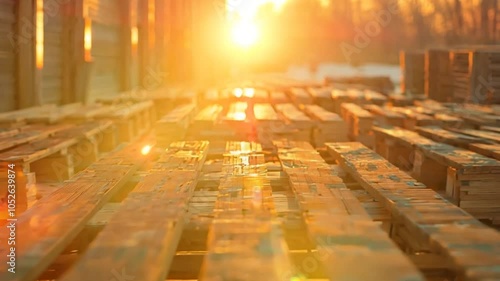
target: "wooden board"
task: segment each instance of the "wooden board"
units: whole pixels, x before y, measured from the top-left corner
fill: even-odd
[[[287,147],[297,143],[288,143],[278,142],[278,155],[289,178],[291,188],[299,202],[300,208],[305,220],[307,230],[317,249],[316,257],[324,267],[328,278],[332,280],[399,280],[404,279],[425,280],[418,271],[383,231],[378,223],[374,222],[352,192],[343,183],[339,177],[331,174],[318,176],[308,171],[295,169],[288,169],[288,159],[293,158],[301,161],[310,170],[317,169],[319,163],[326,164],[321,158],[317,159],[302,155],[305,151],[312,155],[317,152],[307,144],[297,145],[304,148],[302,151],[295,151]],[[363,268],[356,267],[362,260]],[[336,224],[330,224],[333,220]]]

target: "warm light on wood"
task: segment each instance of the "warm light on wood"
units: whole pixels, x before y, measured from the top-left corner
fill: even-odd
[[[83,13],[84,23],[84,50],[85,54],[84,55],[84,60],[88,62],[92,60],[91,49],[92,51],[92,21],[89,16],[89,7],[85,0],[84,1]]]
[[[139,38],[138,31],[138,30],[137,26],[133,26],[131,29],[131,43],[134,49],[137,47]]]
[[[44,0],[37,0],[36,3],[36,65],[38,69],[42,69],[43,68],[44,60],[44,9],[43,4]]]

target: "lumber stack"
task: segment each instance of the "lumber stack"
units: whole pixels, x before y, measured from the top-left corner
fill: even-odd
[[[221,133],[221,137],[224,137],[224,140],[247,140],[255,136],[254,128],[250,120],[249,116],[251,108],[247,102],[240,101],[234,102],[229,105],[226,115],[222,117],[221,122],[217,125],[218,130],[217,131]]]
[[[374,115],[375,121],[380,124],[393,125],[391,126],[403,127],[404,125],[405,116],[397,112],[392,111],[390,108],[385,107],[381,107],[377,105],[365,105],[363,108],[367,110]]]
[[[216,127],[221,114],[223,110],[222,106],[218,104],[213,104],[205,107],[194,117],[187,134],[191,138],[199,140],[210,140],[217,137],[217,132]]]
[[[351,87],[359,86],[361,88],[368,88],[381,93],[386,94],[391,93],[394,89],[394,84],[390,77],[386,76],[354,76],[352,77],[326,77],[325,79],[327,84],[331,84],[336,87],[340,85],[345,85]]]
[[[417,94],[421,94],[425,93],[425,52],[421,51],[400,51],[400,66],[404,77],[401,86],[401,91],[404,93]]]
[[[335,105],[333,101],[331,93],[332,93],[333,88],[331,87],[317,87],[315,88],[311,87],[307,89],[307,90],[312,97],[314,102],[314,103],[327,110],[330,111],[334,112],[335,110]]]
[[[453,94],[453,78],[451,69],[450,50],[446,49],[430,49],[426,51],[425,60],[426,65],[425,72],[425,94],[427,98],[442,102],[447,102],[451,101]]]
[[[180,141],[184,139],[186,135],[188,127],[195,114],[195,104],[188,104],[186,105],[182,105],[177,107],[169,113],[156,122],[155,127],[155,133],[158,146],[168,146],[172,142],[176,141]]]
[[[317,105],[307,105],[304,109],[307,114],[316,122],[315,126],[313,130],[312,138],[312,142],[315,147],[323,147],[325,142],[342,142],[348,140],[348,128],[346,123],[339,115],[326,110],[321,107]]]
[[[500,235],[497,231],[488,227],[476,220],[467,213],[449,202],[436,193],[410,177],[377,154],[359,143],[340,143],[327,145],[331,154],[350,175],[356,180],[371,194],[383,203],[393,216],[394,221],[392,234],[411,243],[409,251],[433,253],[440,255],[446,259],[435,266],[447,267],[447,263],[451,264],[450,269],[462,280],[494,280],[500,278],[500,273],[496,270],[498,263]]]
[[[298,143],[282,141],[275,143],[278,149],[278,154],[282,167],[288,177],[290,186],[298,200],[301,212],[304,218],[307,230],[318,252],[316,256],[320,261],[329,280],[399,280],[404,279],[425,280],[415,267],[404,255],[381,228],[379,223],[373,221],[351,190],[346,187],[341,178],[334,174],[326,163],[309,143]],[[358,269],[356,266],[362,259],[363,267]],[[296,168],[300,162],[300,168]],[[358,250],[353,252],[353,248]]]
[[[343,103],[342,106],[341,117],[346,121],[348,128],[349,133],[348,135],[351,140],[355,140],[361,142],[369,147],[373,147],[375,139],[372,131],[372,127],[374,122],[374,118],[372,114],[359,106],[355,104],[351,103]]]
[[[292,104],[288,103],[286,104],[281,104],[275,105],[276,110],[280,115],[284,117],[287,122],[288,131],[286,137],[292,140],[303,141],[310,141],[313,127],[314,123],[307,115]]]

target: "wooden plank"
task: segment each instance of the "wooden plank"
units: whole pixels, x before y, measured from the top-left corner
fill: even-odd
[[[471,143],[491,143],[491,142],[482,138],[475,137],[449,131],[439,127],[433,126],[426,127],[417,127],[416,130],[419,134],[423,136],[431,139],[435,141],[461,147],[464,148],[468,148]]]
[[[32,208],[17,217],[16,228],[16,275],[6,271],[0,272],[0,279],[8,281],[36,280],[37,276],[47,268],[84,227],[86,223],[106,201],[124,185],[135,170],[141,165],[145,158],[140,155],[140,146],[133,145],[121,150],[117,151],[97,162],[79,176],[63,185],[60,189],[38,201]],[[8,263],[7,248],[0,249],[2,263]],[[0,231],[1,240],[6,240],[9,234],[7,229]]]
[[[108,280],[113,277],[113,272],[110,267],[118,272],[125,272],[129,276],[141,276],[141,280],[164,280],[169,270],[183,227],[187,209],[187,203],[192,196],[196,185],[200,170],[171,169],[169,165],[163,167],[160,162],[139,184],[128,196],[104,229],[97,237],[79,260],[60,280]],[[184,157],[190,157],[189,152],[204,155],[197,160],[201,161],[198,166],[202,165],[208,151],[208,145],[202,145],[202,151],[198,150],[198,146],[193,145],[194,150],[185,150]],[[167,158],[173,154],[178,154],[178,145],[171,151],[167,150],[161,158]],[[106,253],[107,260],[94,258]],[[151,264],[161,265],[151,270]],[[156,251],[150,251],[153,247]]]
[[[500,160],[500,144],[487,144],[477,143],[473,143],[469,145],[469,149],[478,153],[495,159]]]
[[[485,139],[492,141],[496,143],[500,143],[500,133],[491,132],[485,131],[466,129],[450,129],[453,131],[463,134]]]
[[[194,104],[186,104],[188,105],[183,105],[176,108],[156,122],[155,127],[155,132],[158,145],[165,146],[174,141],[180,141],[184,139],[191,121],[194,117],[196,108]]]
[[[248,172],[254,166],[263,164],[263,159],[254,154],[248,154],[250,144],[242,146],[237,143],[227,144],[225,160],[229,167],[226,171],[227,177],[221,181],[217,198],[214,209],[215,218],[209,231],[208,246],[208,252],[205,257],[200,275],[200,280],[220,280],[220,278],[231,280],[253,280],[257,279],[274,280],[290,279],[296,274],[292,266],[279,224],[274,217],[274,207],[271,188],[268,180],[261,175],[253,175]],[[242,169],[238,177],[230,172],[239,166],[231,163],[246,163],[245,158],[250,156],[260,160],[246,164],[249,169]]]
[[[330,152],[340,163],[343,168],[371,194],[383,203],[391,211],[395,220],[411,231],[412,239],[421,240],[431,251],[444,254],[453,265],[456,274],[465,280],[478,280],[475,276],[492,280],[500,277],[499,273],[496,267],[499,263],[500,249],[500,233],[480,223],[467,213],[449,202],[433,191],[428,189],[422,184],[410,178],[403,172],[369,149],[359,143],[333,143],[327,145]]]

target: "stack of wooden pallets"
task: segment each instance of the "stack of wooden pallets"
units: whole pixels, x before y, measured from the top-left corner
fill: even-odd
[[[425,253],[437,254],[439,258],[434,261],[434,266],[453,270],[458,278],[465,280],[495,280],[500,278],[500,274],[497,269],[500,250],[497,246],[500,241],[500,234],[495,230],[490,228],[476,220],[467,213],[449,202],[433,191],[411,178],[404,172],[389,163],[379,155],[358,143],[328,144],[329,152],[338,160],[342,167],[372,195],[383,203],[393,216],[392,237],[406,241],[409,248],[407,251],[422,254],[424,259],[429,259],[433,256]]]
[[[171,142],[178,141],[185,139],[186,134],[190,123],[194,117],[195,113],[195,104],[188,104],[186,105],[182,105],[176,108],[156,122],[155,127],[155,132],[156,136],[157,144],[161,146],[168,146]]]
[[[314,103],[313,98],[306,89],[302,88],[291,88],[290,91],[290,97],[293,103],[297,106],[303,105],[306,104],[312,104]]]
[[[453,94],[453,79],[451,70],[450,49],[429,49],[426,53],[425,64],[426,62],[425,71],[425,93],[427,98],[442,102],[447,102],[451,101]]]
[[[323,147],[325,142],[339,142],[348,141],[348,128],[346,123],[339,115],[326,110],[319,106],[315,105],[307,105],[304,109],[307,114],[315,121],[315,125],[313,131],[312,138],[312,142],[315,147]]]
[[[364,144],[369,147],[373,147],[375,139],[372,131],[372,127],[374,122],[374,118],[372,114],[355,104],[351,103],[343,103],[342,106],[342,110],[341,114],[342,118],[346,121],[348,127],[349,133],[349,138],[360,142]]]
[[[187,134],[189,138],[197,140],[215,140],[218,136],[216,127],[223,109],[221,105],[217,104],[213,104],[205,107],[194,117]]]
[[[331,87],[322,87],[312,88],[312,87],[307,89],[307,90],[312,97],[315,104],[316,104],[329,111],[335,112],[335,105],[333,101],[331,93],[332,93],[333,88]]]
[[[288,130],[285,137],[288,139],[300,141],[309,141],[311,138],[312,130],[314,123],[307,115],[292,104],[288,103],[289,104],[281,104],[275,105],[276,110],[280,115],[284,117],[287,123]]]

